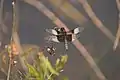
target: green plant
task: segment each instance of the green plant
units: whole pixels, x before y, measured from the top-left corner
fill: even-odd
[[[66,55],[61,56],[61,57],[56,60],[56,63],[53,67],[52,65],[48,59],[48,57],[45,57],[41,51],[35,58],[34,62],[31,66],[31,64],[29,64],[26,60],[25,63],[28,69],[28,73],[26,75],[25,80],[56,80],[56,79],[59,75],[65,64],[67,62],[68,56]],[[62,78],[62,80],[69,80],[67,79],[69,78],[66,77]]]
[[[27,73],[24,73],[21,68],[20,69],[18,65],[17,67],[18,64],[15,65],[17,66],[12,66],[10,73],[10,78],[8,79],[13,80],[56,80],[59,76],[61,71],[63,71],[63,69],[68,59],[68,56],[67,55],[63,55],[59,57],[61,58],[57,58],[56,62],[53,66],[51,63],[48,59],[48,57],[45,57],[43,53],[44,52],[38,52],[36,48],[36,47],[31,46],[29,45],[26,49],[26,45],[24,45],[24,52],[22,56],[21,54],[21,58],[24,59],[25,65],[27,68]],[[3,54],[2,52],[0,58],[1,64],[0,69],[1,67],[2,73],[3,71],[6,75],[7,76],[9,61],[8,57],[9,59],[8,53],[11,52],[11,49],[10,49],[3,51]],[[60,80],[68,80],[69,79],[65,76],[62,77],[62,79],[60,75],[60,79],[61,78]],[[19,57],[15,56],[17,57],[13,60],[18,60],[17,58]]]

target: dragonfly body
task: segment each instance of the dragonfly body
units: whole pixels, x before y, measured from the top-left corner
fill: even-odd
[[[75,36],[79,34],[80,31],[81,33],[82,29],[79,27],[69,31],[65,31],[65,29],[63,28],[59,28],[55,27],[54,29],[46,29],[47,32],[52,34],[52,36],[49,36],[48,40],[53,41],[58,43],[63,42],[64,42],[64,44],[67,51],[68,49],[68,42],[73,42],[75,40],[73,36]],[[78,37],[79,37],[79,36],[78,35]]]

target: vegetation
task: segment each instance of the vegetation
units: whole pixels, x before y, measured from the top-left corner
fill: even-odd
[[[59,76],[59,75],[62,70],[64,66],[67,61],[68,56],[66,55],[60,57],[62,58],[58,58],[56,61],[55,67],[54,65],[53,67],[47,57],[44,56],[42,52],[40,52],[37,56],[35,62],[34,60],[34,64],[32,65],[30,65],[30,64],[26,62],[26,65],[28,69],[28,74],[27,72],[26,79],[24,80],[29,80],[33,79],[38,80],[56,80],[57,76]],[[69,80],[67,78],[63,78],[63,80]]]
[[[27,52],[23,53],[26,54],[21,56],[22,57],[24,57],[25,66],[27,67],[27,71],[28,72],[24,73],[19,70],[19,67],[16,71],[12,71],[12,70],[16,68],[15,67],[17,68],[17,66],[15,66],[17,64],[13,61],[15,61],[13,57],[12,59],[14,60],[11,60],[11,66],[12,64],[11,70],[10,74],[11,73],[12,74],[7,75],[7,71],[4,70],[5,69],[4,66],[0,69],[3,69],[3,73],[4,72],[5,72],[7,76],[11,75],[9,78],[12,80],[21,80],[19,79],[24,80],[56,80],[57,78],[63,70],[64,67],[68,59],[68,56],[66,55],[64,55],[59,58],[57,58],[56,63],[52,66],[51,62],[49,61],[48,57],[45,57],[43,52],[33,53],[38,55],[34,55],[34,57],[33,57],[34,59],[30,58],[34,61],[33,62],[29,62],[28,60],[29,59],[27,58],[32,56],[28,56],[32,54],[29,50],[28,54]],[[2,56],[2,60],[3,58],[5,59],[1,61],[5,64],[6,64],[7,67],[9,63],[10,65],[9,60],[10,59],[7,59],[3,54]],[[11,51],[11,49],[9,46],[7,49],[8,53],[12,52]],[[68,80],[68,78],[66,77],[62,77],[62,79],[60,80]],[[8,55],[7,53],[6,55]]]
[[[11,79],[12,80],[20,80],[18,79],[24,80],[22,79],[29,80],[56,80],[60,75],[61,71],[62,71],[64,66],[67,61],[68,57],[67,55],[62,56],[56,60],[56,64],[54,65],[52,65],[48,58],[44,56],[43,52],[35,52],[33,63],[29,63],[29,60],[27,60],[28,56],[31,58],[32,56],[30,52],[25,52],[22,48],[20,42],[18,34],[17,35],[19,25],[18,24],[19,21],[17,11],[17,1],[19,0],[12,0],[16,3],[13,6],[13,27],[10,45],[8,45],[5,51],[2,52],[7,54],[0,54],[0,59],[2,59],[0,64],[4,64],[2,65],[0,65],[1,69],[7,76],[7,80]],[[118,31],[116,35],[116,39],[110,31],[111,30],[107,29],[105,25],[100,20],[93,11],[91,6],[89,5],[87,0],[78,0],[78,1],[88,15],[88,16],[91,20],[101,32],[113,42],[115,41],[113,48],[116,49],[117,46],[119,46],[120,30],[119,28]],[[80,24],[85,23],[87,20],[87,18],[82,15],[79,10],[78,10],[73,6],[71,5],[69,1],[64,1],[59,7],[57,11],[60,11],[58,12],[60,16],[63,13],[68,17],[72,19],[75,23]],[[62,20],[61,20],[45,6],[42,3],[42,1],[34,0],[23,0],[24,2],[29,4],[37,9],[49,18],[52,22],[58,26],[56,27],[61,27],[61,25],[68,30],[68,27],[64,24]],[[101,80],[107,80],[103,73],[102,72],[99,68],[90,54],[85,48],[80,41],[77,40],[73,43],[80,52],[81,54],[89,64],[90,66],[96,74],[97,77]],[[1,26],[3,26],[5,29],[6,25],[4,23],[4,21],[2,21],[3,5],[4,0],[1,0],[0,20]],[[26,73],[19,71],[20,70],[16,67],[17,69],[15,69],[15,65],[16,61],[15,60],[16,58],[20,60],[20,64],[25,72]],[[55,0],[50,0],[50,3],[56,7],[57,1],[55,3]],[[116,0],[116,3],[118,7],[119,12],[120,10],[119,8],[120,4],[119,0]],[[8,31],[5,30],[4,28],[3,30],[4,33]],[[63,80],[67,80],[66,76]],[[15,44],[16,48],[14,48],[14,44]],[[18,73],[17,75],[16,73],[17,71]],[[2,32],[1,30],[0,34]],[[77,15],[75,16],[72,15]],[[0,44],[1,46],[1,41]],[[27,53],[27,55],[25,54]],[[16,72],[14,71],[16,70]],[[37,3],[39,4],[36,4]]]

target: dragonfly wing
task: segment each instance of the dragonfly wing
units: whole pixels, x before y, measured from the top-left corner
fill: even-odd
[[[77,35],[73,34],[72,36],[72,42],[79,38],[80,38],[80,33],[76,34]]]
[[[77,34],[83,31],[85,29],[82,27],[78,27],[70,31],[72,32],[72,33],[76,35]]]
[[[54,35],[58,35],[57,31],[53,29],[46,29],[46,33],[47,32]]]
[[[59,42],[56,36],[49,36],[44,39],[46,40],[51,41],[59,43]]]

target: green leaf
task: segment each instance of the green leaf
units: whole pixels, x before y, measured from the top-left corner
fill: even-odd
[[[59,57],[56,61],[56,65],[55,63],[56,66],[59,65],[60,61]]]
[[[68,56],[66,55],[61,57],[61,62],[65,64],[67,62],[68,58]]]
[[[36,57],[33,65],[27,64],[27,61],[25,61],[27,65],[26,66],[28,67],[28,71],[29,71],[27,75],[26,76],[26,80],[33,80],[31,79],[35,78],[35,80],[47,80],[45,79],[50,80],[55,80],[59,74],[59,73],[61,70],[61,68],[62,70],[64,66],[67,61],[68,57],[67,55],[62,56],[56,60],[56,63],[54,68],[50,62],[47,57],[44,56],[43,52],[40,52],[37,57]],[[65,79],[61,79],[64,80],[69,80],[67,78],[63,78]]]
[[[59,74],[52,66],[49,60],[48,61],[48,57],[47,59],[43,54],[44,53],[40,53],[39,56],[40,61],[44,64],[40,64],[44,66],[44,68],[47,68],[52,74],[59,75]]]
[[[37,73],[37,71],[32,65],[28,64],[26,64],[28,68],[29,74],[33,77],[34,77],[38,80],[40,80],[41,79],[39,73],[38,71]]]
[[[49,71],[53,74],[59,75],[59,73],[53,68],[51,64],[48,60],[47,58],[46,60],[46,64],[48,67]]]
[[[60,59],[57,59],[55,66],[56,71],[60,71],[64,66],[67,61],[68,57],[69,56],[65,55],[63,57],[62,55]]]
[[[69,80],[68,77],[64,76],[63,75],[62,80]]]

